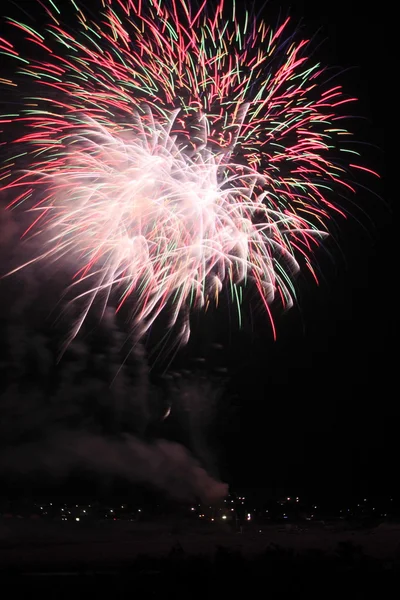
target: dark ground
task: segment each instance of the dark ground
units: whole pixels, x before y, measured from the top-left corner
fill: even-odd
[[[18,570],[2,575],[2,583],[15,593],[54,598],[86,597],[139,598],[211,598],[228,595],[237,598],[245,596],[249,598],[263,596],[277,598],[303,594],[308,598],[336,598],[340,593],[355,599],[375,597],[389,598],[389,591],[398,589],[400,570],[398,563],[367,557],[355,546],[342,544],[333,556],[311,550],[302,556],[281,548],[271,548],[253,558],[244,558],[241,553],[222,547],[218,548],[213,559],[197,555],[191,556],[171,554],[168,558],[158,558],[142,555],[131,563],[109,571],[83,568],[77,563],[65,565],[62,572],[32,571],[21,574]]]
[[[400,582],[400,525],[386,523],[370,528],[339,527],[320,524],[305,526],[267,526],[261,531],[255,526],[238,535],[231,526],[187,528],[184,522],[160,525],[149,523],[107,523],[92,525],[49,523],[1,519],[0,549],[1,581],[12,592],[52,598],[88,597],[137,598],[212,598],[225,596],[254,598],[261,594],[276,598],[302,593],[309,598],[333,598],[345,593],[348,598],[389,598],[389,590],[397,590]]]

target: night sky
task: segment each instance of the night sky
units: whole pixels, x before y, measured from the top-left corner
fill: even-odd
[[[303,274],[297,283],[298,303],[288,314],[276,313],[277,339],[274,343],[267,316],[257,302],[245,310],[243,328],[239,330],[233,309],[193,316],[193,338],[188,347],[164,360],[151,353],[157,330],[145,350],[147,360],[134,355],[129,375],[134,386],[143,375],[142,360],[152,388],[151,401],[169,405],[162,372],[170,358],[172,372],[196,371],[216,389],[221,389],[218,405],[209,416],[209,430],[201,429],[198,435],[186,435],[184,421],[174,415],[174,402],[168,419],[152,426],[151,435],[180,440],[195,452],[201,437],[202,451],[207,445],[207,468],[234,487],[342,497],[353,495],[397,493],[396,477],[399,454],[397,425],[400,414],[395,383],[395,308],[394,229],[391,205],[392,198],[384,177],[384,127],[388,113],[385,74],[385,35],[382,11],[359,0],[351,3],[341,0],[335,3],[295,2],[294,6],[270,1],[263,10],[264,19],[275,21],[289,12],[308,37],[314,36],[315,60],[343,71],[338,80],[348,93],[360,99],[351,109],[357,117],[348,124],[362,144],[363,164],[383,174],[380,181],[360,173],[357,198],[341,201],[349,215],[348,219],[335,218],[331,238],[317,256],[320,286]],[[16,379],[24,386],[24,403],[35,388],[55,387],[64,370],[48,353],[56,355],[57,337],[63,326],[53,328],[39,316],[53,309],[57,302],[57,284],[40,282],[25,304],[18,331],[31,358],[21,358],[28,366],[10,372],[6,358],[16,334],[15,318],[9,308],[16,291],[25,293],[25,283],[1,281],[3,349],[3,390]],[[82,419],[96,424],[97,433],[109,425],[112,409],[96,404],[96,366],[83,367],[80,382],[93,386],[91,409],[79,409],[66,416],[42,418],[48,433],[50,424],[68,418],[68,427],[82,431]],[[3,444],[3,451],[31,439],[22,426],[20,434],[11,434]],[[86,343],[97,351],[108,338],[99,334]],[[47,365],[41,376],[32,355],[43,355],[45,345],[47,354],[42,363]],[[115,428],[124,430],[124,410],[118,408]],[[3,427],[8,429],[24,418],[22,407],[18,418],[15,414]],[[47,285],[45,306],[38,299],[43,285]],[[21,402],[21,392],[15,393],[15,403]],[[74,353],[64,359],[73,364]],[[31,331],[37,336],[37,352]],[[11,226],[3,216],[3,227]]]
[[[359,181],[370,190],[359,189],[355,207],[346,206],[350,213],[347,222],[336,221],[335,241],[327,245],[330,257],[322,252],[318,257],[322,275],[319,289],[310,281],[300,281],[299,305],[278,321],[278,341],[273,344],[257,318],[257,331],[251,344],[249,337],[239,335],[230,355],[235,386],[241,399],[240,418],[242,434],[239,439],[232,433],[229,461],[235,456],[234,478],[251,486],[261,479],[296,490],[339,495],[382,492],[397,489],[396,473],[399,454],[397,424],[400,412],[396,398],[395,365],[395,314],[391,289],[394,275],[393,249],[394,229],[390,205],[391,195],[385,184],[384,161],[384,130],[386,115],[383,69],[385,61],[385,33],[382,13],[361,2],[349,3],[341,1],[332,3],[296,2],[292,15],[303,20],[307,32],[319,31],[315,39],[322,42],[316,53],[325,64],[340,65],[344,71],[340,78],[345,88],[360,99],[352,110],[363,118],[355,122],[357,139],[370,144],[361,146],[365,165],[372,165],[383,177],[378,184],[370,179]]]

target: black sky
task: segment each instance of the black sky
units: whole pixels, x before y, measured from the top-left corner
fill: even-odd
[[[272,344],[257,316],[257,330],[251,343],[246,335],[238,335],[231,348],[230,359],[235,386],[240,397],[240,435],[233,434],[227,453],[235,479],[251,487],[268,483],[296,491],[339,495],[366,493],[384,493],[398,489],[396,474],[399,456],[397,423],[400,415],[395,374],[396,312],[393,293],[394,277],[394,231],[392,197],[385,178],[384,149],[384,132],[387,116],[385,70],[386,57],[385,10],[360,1],[325,3],[306,1],[294,3],[290,11],[294,18],[302,21],[306,32],[316,32],[316,56],[325,64],[343,68],[340,80],[347,91],[359,98],[352,113],[363,117],[354,121],[356,138],[366,143],[362,147],[363,163],[381,173],[382,180],[359,179],[370,191],[359,188],[355,208],[347,207],[351,214],[347,222],[340,221],[334,235],[336,242],[328,245],[331,257],[319,255],[322,277],[318,288],[311,282],[300,282],[299,305],[278,321],[278,341]],[[269,3],[272,10],[278,3]]]
[[[360,99],[352,109],[358,117],[349,126],[362,143],[363,164],[381,173],[381,181],[360,175],[360,187],[354,206],[346,206],[351,214],[347,221],[337,220],[333,240],[326,245],[330,256],[322,251],[318,258],[322,275],[319,287],[304,277],[298,284],[299,303],[291,312],[277,317],[278,340],[273,342],[267,316],[257,309],[248,314],[243,331],[238,331],[233,314],[231,325],[226,313],[220,322],[217,313],[192,319],[196,339],[178,355],[173,366],[192,368],[194,357],[205,357],[205,373],[217,365],[227,368],[227,386],[223,410],[218,413],[213,442],[222,478],[237,486],[292,490],[299,493],[336,495],[394,493],[398,488],[396,477],[399,456],[397,424],[400,416],[395,377],[395,332],[396,310],[392,200],[385,178],[384,151],[384,131],[388,112],[386,104],[384,66],[386,61],[384,11],[367,3],[338,1],[334,3],[308,1],[289,3],[269,2],[263,10],[264,19],[273,20],[290,13],[295,23],[301,22],[305,35],[314,37],[315,56],[322,64],[342,69],[339,79],[348,93]],[[214,343],[222,344],[222,349],[215,350]]]

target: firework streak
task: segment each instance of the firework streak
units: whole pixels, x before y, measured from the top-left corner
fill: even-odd
[[[324,83],[323,70],[307,58],[307,41],[293,41],[287,20],[275,30],[248,11],[239,19],[235,14],[235,5],[225,8],[223,0],[210,11],[210,2],[192,6],[184,0],[100,0],[96,20],[90,20],[75,0],[70,1],[77,17],[74,29],[63,28],[61,11],[52,1],[41,1],[48,14],[48,26],[39,32],[17,21],[8,20],[25,37],[23,56],[11,42],[0,38],[0,51],[14,59],[19,71],[12,80],[3,79],[1,84],[13,87],[29,80],[30,94],[20,100],[19,114],[3,115],[2,122],[24,131],[6,145],[17,149],[3,164],[1,186],[12,195],[11,208],[22,205],[33,212],[31,225],[24,235],[39,236],[41,251],[30,260],[67,260],[76,267],[75,279],[67,285],[85,284],[74,297],[83,299],[84,307],[75,335],[96,298],[107,305],[111,296],[118,298],[118,307],[127,302],[137,337],[143,336],[165,307],[182,343],[188,341],[190,310],[217,302],[222,289],[230,289],[240,316],[243,288],[248,282],[255,286],[269,314],[271,301],[277,297],[286,308],[294,302],[293,276],[303,264],[315,275],[310,260],[325,233],[327,220],[332,211],[342,212],[332,203],[332,192],[349,185],[349,166],[343,160],[348,132],[341,127],[343,105],[355,99],[343,96],[340,86]],[[34,47],[31,59],[26,50],[28,42]]]

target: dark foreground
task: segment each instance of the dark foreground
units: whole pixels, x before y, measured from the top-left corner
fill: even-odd
[[[295,528],[271,528],[262,532],[254,530],[239,534],[228,531],[163,531],[150,526],[132,527],[66,529],[61,537],[59,527],[47,528],[22,522],[6,526],[0,539],[0,566],[2,587],[16,594],[27,594],[31,597],[50,598],[173,598],[177,600],[228,598],[278,598],[301,594],[308,598],[336,598],[340,595],[354,599],[376,597],[389,598],[391,592],[400,590],[400,530],[396,527],[357,531],[334,531],[321,528],[310,531],[302,531]]]
[[[356,547],[342,546],[335,557],[314,551],[301,555],[279,548],[271,548],[257,556],[246,558],[239,552],[224,548],[217,548],[214,558],[173,554],[164,558],[140,556],[132,562],[111,570],[103,569],[89,569],[78,563],[65,564],[63,570],[24,570],[14,569],[2,574],[1,580],[4,587],[22,596],[46,598],[138,598],[144,600],[148,598],[202,599],[209,598],[277,598],[302,595],[307,598],[337,598],[341,595],[354,599],[377,597],[389,599],[391,590],[398,592],[400,575],[399,565],[379,559],[373,559],[362,555]]]

